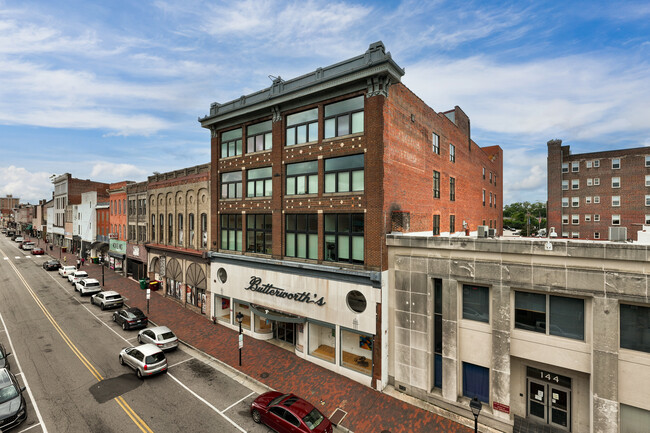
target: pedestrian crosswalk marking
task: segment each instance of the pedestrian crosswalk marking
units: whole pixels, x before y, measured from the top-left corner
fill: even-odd
[[[20,259],[20,256],[15,256],[15,259]]]

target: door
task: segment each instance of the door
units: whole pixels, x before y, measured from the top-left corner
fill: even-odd
[[[528,392],[528,413],[531,418],[547,423],[547,393],[546,389],[547,385],[544,383],[529,379]]]
[[[275,322],[276,326],[275,327],[275,338],[279,340],[284,341],[291,344],[295,344],[295,323]]]
[[[570,392],[567,390],[549,385],[551,391],[550,400],[551,405],[550,424],[567,429],[569,429],[570,416]]]
[[[570,390],[528,378],[528,418],[539,422],[570,431],[571,414],[570,410],[571,394]]]

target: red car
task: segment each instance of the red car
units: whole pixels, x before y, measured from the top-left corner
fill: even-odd
[[[34,255],[42,255],[44,254],[44,250],[41,248],[34,248],[31,254]]]
[[[251,413],[253,420],[257,423],[263,423],[272,429],[280,433],[332,433],[333,429],[332,422],[312,405],[303,399],[292,394],[283,394],[276,391],[272,391],[260,395],[255,399],[251,405]]]

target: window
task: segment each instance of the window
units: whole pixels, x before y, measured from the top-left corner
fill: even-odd
[[[324,139],[364,132],[364,95],[356,97],[331,104],[325,106],[324,111],[325,133]],[[311,140],[318,139],[315,135]]]
[[[600,239],[600,237],[599,232],[594,232],[594,239]]]
[[[562,183],[562,190],[569,190],[569,185],[568,180],[563,180]]]
[[[645,224],[650,224],[650,215],[646,214],[645,217]]]
[[[577,179],[575,179],[571,181],[572,189],[575,190],[579,189],[579,180]]]
[[[568,238],[569,234],[568,232],[562,232],[562,238]]]
[[[613,188],[620,188],[620,177],[612,177],[611,182],[612,189]]]
[[[491,171],[489,174],[489,183],[492,184],[493,177],[493,173]]]
[[[242,153],[242,127],[234,130],[228,131],[221,134],[221,158],[229,157],[243,154]]]
[[[585,196],[585,203],[587,204],[591,204],[592,200],[592,197],[591,196],[587,196],[586,198]]]
[[[567,163],[562,163],[562,173],[568,173],[569,171],[569,164]]]
[[[463,362],[463,396],[470,398],[476,397],[483,402],[489,404],[489,369],[487,368],[465,362]]]
[[[612,215],[612,225],[620,225],[621,221],[620,215]]]
[[[272,149],[272,124],[271,120],[262,122],[251,125],[246,128],[247,136],[247,153],[257,152]]]
[[[587,186],[592,186],[593,184],[593,180],[592,178],[588,178],[586,182]]]
[[[439,155],[440,153],[439,137],[436,133],[432,133],[433,152]],[[485,169],[483,169],[484,171],[485,173]]]
[[[489,323],[489,307],[490,303],[489,292],[489,287],[470,285],[463,285],[463,319],[475,320],[480,322]]]
[[[440,215],[433,215],[433,235],[439,235],[440,233]]]
[[[482,169],[482,176],[485,181],[486,178],[486,170],[484,166]]]
[[[485,208],[486,202],[486,191],[484,190],[482,190],[482,204]]]
[[[590,214],[586,214],[585,216],[584,214],[584,218],[585,222],[590,222],[591,220],[591,216]]]
[[[450,178],[449,183],[450,181],[450,201],[455,201],[455,178]]]
[[[434,170],[433,175],[433,197],[436,198],[440,198],[440,172]]]
[[[620,169],[620,158],[615,158],[613,159],[612,160],[612,169]]]
[[[324,242],[325,249],[324,256],[324,260],[331,261],[357,263],[364,263],[364,214],[324,214],[324,231],[325,235]]]
[[[455,147],[454,145],[450,143],[449,147],[449,151],[450,161],[455,163],[456,158],[455,151]]]
[[[122,202],[119,200],[117,200],[118,206],[118,212],[116,213],[121,214],[122,212]]]
[[[586,168],[592,168],[592,161],[586,161]]]
[[[645,185],[646,187],[650,186],[650,175],[646,175],[645,178]]]
[[[318,140],[318,109],[316,108],[293,114],[287,116],[286,145],[289,146]]]
[[[596,168],[600,167],[600,161],[598,160],[594,160],[593,163],[594,168]]]
[[[645,204],[646,206],[650,206],[650,195],[646,195],[645,198]]]
[[[360,372],[367,375],[371,375],[373,362],[373,341],[372,336],[356,331],[341,328],[340,334],[341,344],[340,362],[341,366]],[[361,364],[355,360],[361,358],[366,360]]]
[[[572,207],[579,207],[579,197],[572,197]]]
[[[123,214],[125,214],[126,216],[127,210],[126,199],[123,199],[122,202],[122,210]]]
[[[156,218],[155,214],[152,214],[151,217],[151,240],[154,241],[155,241],[155,232]]]
[[[247,197],[257,197],[272,196],[272,167],[262,167],[264,168],[251,169],[247,171]]]
[[[455,215],[450,215],[450,234],[453,233],[455,233]]]
[[[242,174],[241,170],[236,172],[221,173],[221,199],[234,198],[242,198]]]
[[[201,232],[201,247],[206,248],[208,244],[208,239],[207,218],[207,214],[203,212],[200,216]],[[190,232],[191,236],[191,240],[193,243],[194,231],[193,218],[193,214],[190,214],[191,220],[190,218],[191,226]]]
[[[612,196],[611,200],[613,201],[611,203],[613,207],[617,207],[620,206],[620,196]]]
[[[172,244],[173,240],[173,214],[169,213],[168,216],[168,235],[167,242],[168,244]]]
[[[645,167],[650,167],[650,156],[645,156]]]
[[[569,216],[567,215],[562,215],[562,224],[569,224]]]
[[[247,215],[247,251],[250,252],[265,254],[272,254],[272,214],[266,214],[264,215]]]
[[[161,214],[159,216],[159,230],[160,240],[159,238],[160,243],[163,243],[164,223],[164,216],[165,215]]]
[[[571,164],[572,172],[579,172],[579,162],[572,162]]]
[[[650,353],[650,308],[648,307],[634,305],[620,304],[620,346],[622,348]]]
[[[355,155],[326,159],[325,162],[325,193],[341,192],[360,191],[364,191],[364,154]]]
[[[600,197],[598,196],[594,196],[594,203],[596,204],[600,203]]]
[[[193,247],[194,247],[194,238],[195,234],[194,225],[194,215],[195,214],[191,213],[188,216],[188,234],[189,232],[188,246]]]
[[[285,255],[290,257],[304,258],[318,260],[318,219],[317,214],[295,214],[293,215],[286,215],[285,226],[286,237],[285,242]]]
[[[600,216],[599,214],[595,214],[594,216],[594,220],[595,222],[599,222],[600,220]]]
[[[580,340],[584,340],[584,301],[582,299],[515,291],[515,328],[562,337]],[[579,233],[573,232],[574,237],[579,237]],[[547,321],[547,311],[549,316]]]
[[[434,356],[434,387],[438,388],[442,388],[442,348],[443,344],[442,315],[442,279],[434,279],[433,284],[434,282],[434,324],[433,322],[434,330],[434,342],[433,346]]]
[[[630,433],[641,432],[647,429],[647,426],[650,425],[650,411],[640,408],[626,405],[621,403],[620,406],[620,433]]]
[[[183,214],[179,213],[177,217],[178,231],[178,244],[182,246],[183,244],[184,239],[183,226]]]
[[[574,225],[578,225],[579,223],[579,215],[573,214],[572,215],[572,224]]]
[[[286,195],[312,194],[318,194],[318,161],[309,161],[307,162],[295,163],[286,165]]]
[[[242,251],[242,214],[221,214],[221,249],[237,251]]]
[[[565,197],[563,197],[562,200],[562,207],[569,207],[569,198]]]
[[[595,186],[599,186],[600,184],[600,178],[594,178],[593,181],[593,185]]]
[[[322,359],[331,363],[335,363],[336,347],[335,326],[319,322],[317,323],[309,321],[308,324],[308,343],[309,355]],[[318,350],[326,347],[329,350]]]

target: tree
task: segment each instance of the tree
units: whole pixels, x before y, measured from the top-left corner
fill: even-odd
[[[522,236],[530,236],[536,234],[540,228],[546,227],[546,204],[541,202],[530,203],[526,201],[513,203],[504,207],[503,214],[503,222],[504,226],[510,227],[521,231]]]

